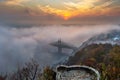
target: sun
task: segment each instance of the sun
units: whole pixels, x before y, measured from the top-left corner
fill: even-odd
[[[71,13],[67,13],[69,12],[61,14],[62,18],[65,20],[67,20],[71,18],[72,17]]]

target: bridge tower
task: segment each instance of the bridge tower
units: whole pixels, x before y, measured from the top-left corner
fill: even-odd
[[[73,51],[77,49],[77,48],[72,45],[66,43],[62,41],[61,40],[60,38],[58,41],[51,43],[51,45],[58,48],[57,54],[58,53],[63,53],[62,50],[63,52],[63,48],[70,49],[74,50]]]

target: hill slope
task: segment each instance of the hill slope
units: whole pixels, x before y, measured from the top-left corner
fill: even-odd
[[[67,65],[77,65],[79,64],[91,66],[99,70],[101,74],[101,80],[119,80],[120,78],[120,67],[119,69],[120,65],[120,46],[116,45],[106,44],[91,44],[87,46],[77,52],[74,56],[70,57],[67,63]]]

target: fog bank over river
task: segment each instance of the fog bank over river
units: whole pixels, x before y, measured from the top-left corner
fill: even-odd
[[[66,52],[66,54],[60,54],[54,53],[58,50],[57,49],[49,44],[52,42],[54,42],[60,39],[63,41],[78,47],[82,44],[81,43],[89,39],[89,38],[98,34],[105,33],[107,33],[112,30],[116,30],[120,29],[120,27],[117,25],[94,25],[72,26],[64,26],[60,25],[42,26],[24,27],[19,28],[15,27],[3,26],[1,24],[0,29],[0,72],[8,72],[13,71],[19,66],[17,65],[22,65],[26,62],[27,62],[32,58],[36,60],[37,60],[40,65],[41,66],[54,64],[55,63],[65,56],[69,56],[71,53],[71,51]]]

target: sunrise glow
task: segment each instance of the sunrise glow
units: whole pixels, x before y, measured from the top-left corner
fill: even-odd
[[[65,21],[74,20],[83,20],[85,16],[86,20],[91,17],[91,20],[93,20],[93,16],[96,22],[96,19],[103,17],[111,17],[111,19],[113,19],[112,17],[117,17],[117,19],[120,15],[119,13],[120,11],[119,7],[120,3],[119,0],[88,0],[61,0],[63,1],[55,0],[56,1],[50,0],[33,0],[35,1],[29,0],[2,0],[0,4],[1,4],[0,9],[1,14],[6,16],[10,15],[17,16],[19,15],[21,19],[22,17],[20,16],[24,16],[26,15],[31,17],[32,19],[35,16],[39,16],[33,19],[39,18],[40,20],[44,15],[44,19],[47,20],[49,19],[47,18],[53,17],[51,18],[56,20],[54,21],[59,21],[58,19]],[[110,20],[109,18],[108,20]],[[2,14],[3,13],[5,14]]]

